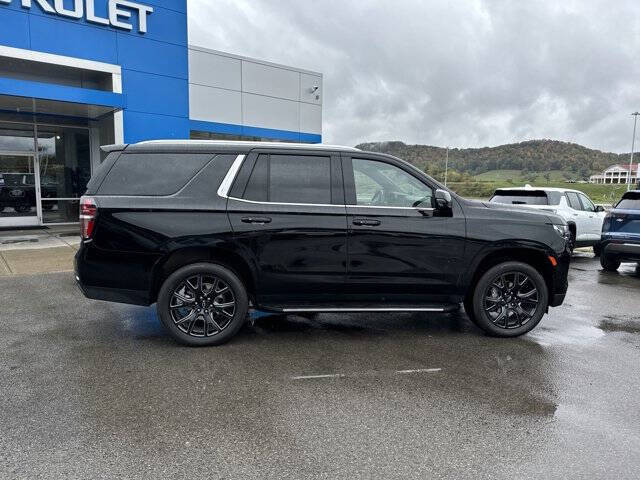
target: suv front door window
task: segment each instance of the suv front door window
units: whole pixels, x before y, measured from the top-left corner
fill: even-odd
[[[364,206],[381,206],[390,207],[421,208],[433,206],[433,190],[429,187],[411,175],[396,166],[376,161],[353,158],[353,164],[354,182],[357,205]]]

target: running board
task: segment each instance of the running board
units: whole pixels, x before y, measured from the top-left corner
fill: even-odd
[[[458,304],[435,306],[404,306],[382,307],[370,307],[366,306],[358,307],[302,307],[268,308],[285,313],[343,313],[366,312],[451,312],[460,309]]]

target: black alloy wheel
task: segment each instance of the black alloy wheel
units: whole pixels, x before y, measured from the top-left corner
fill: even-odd
[[[529,276],[518,271],[504,273],[495,278],[485,291],[483,308],[486,314],[494,325],[501,328],[508,329],[517,328],[527,324],[534,316],[539,300],[539,293],[534,283]]]
[[[171,274],[161,287],[158,297],[158,313],[163,323],[174,338],[182,343],[193,346],[217,345],[225,342],[235,334],[246,320],[248,308],[248,300],[246,291],[239,278],[232,272],[223,266],[206,263],[200,263],[184,267]]]
[[[528,332],[538,324],[547,310],[548,304],[548,289],[545,281],[541,274],[532,266],[521,262],[511,261],[496,265],[483,274],[475,286],[470,307],[473,313],[470,317],[475,324],[489,334],[497,336],[510,337],[518,336]]]
[[[172,319],[177,327],[186,334],[197,337],[207,337],[217,335],[230,325],[235,313],[236,303],[234,293],[227,284],[218,277],[204,274],[198,274],[188,278],[174,289],[169,306]]]

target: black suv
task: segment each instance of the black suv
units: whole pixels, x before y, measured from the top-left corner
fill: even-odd
[[[564,302],[570,257],[568,228],[560,216],[461,198],[418,169],[394,157],[351,148],[320,145],[203,141],[153,141],[103,148],[110,153],[90,181],[80,208],[83,241],[75,259],[76,280],[88,298],[143,305],[156,303],[161,320],[175,339],[190,345],[213,345],[227,341],[244,324],[249,307],[272,312],[449,312],[463,304],[471,321],[490,334],[509,337],[523,334],[533,329],[550,307]]]

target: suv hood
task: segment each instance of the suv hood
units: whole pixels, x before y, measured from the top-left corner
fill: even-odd
[[[549,211],[550,207],[546,206],[541,206],[537,208],[533,208],[529,206],[511,206],[507,204],[493,203],[476,200],[466,200],[476,207],[483,207],[501,214],[507,215],[515,220],[527,220],[529,221],[537,219],[542,223],[547,223],[559,225],[565,225],[566,223],[563,218]]]

